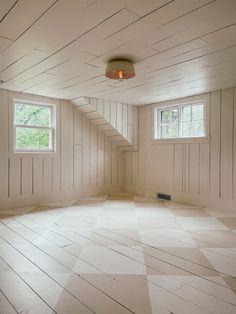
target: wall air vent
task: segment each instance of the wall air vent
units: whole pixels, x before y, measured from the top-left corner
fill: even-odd
[[[157,192],[156,194],[156,198],[159,199],[167,200],[171,200],[171,196],[166,194],[164,194]]]

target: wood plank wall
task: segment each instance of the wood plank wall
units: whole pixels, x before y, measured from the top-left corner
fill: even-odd
[[[19,94],[1,90],[0,97],[0,208],[12,207],[58,200],[76,198],[82,195],[92,195],[104,193],[125,191],[154,196],[157,191],[171,194],[175,200],[210,206],[236,208],[236,87],[213,92],[208,95],[210,101],[209,130],[211,138],[209,142],[154,144],[152,140],[153,134],[152,128],[153,114],[153,106],[144,106],[139,108],[139,152],[123,152],[119,150],[115,142],[113,142],[77,109],[67,101],[60,101],[55,99]],[[53,154],[12,154],[12,125],[11,106],[13,97],[55,103],[57,110],[57,152]]]
[[[93,120],[93,124],[97,125],[99,129],[103,129],[106,134],[110,136],[112,140],[118,142],[119,146],[128,151],[132,150],[134,151],[138,149],[138,107],[134,105],[129,105],[96,98],[86,97],[80,97],[71,101],[87,118]]]
[[[154,196],[157,191],[170,194],[175,200],[193,203],[220,208],[236,208],[236,88],[230,88],[212,92],[208,95],[210,104],[209,121],[209,128],[210,138],[209,142],[193,142],[157,144],[152,142],[153,136],[152,126],[153,124],[153,105],[139,107],[139,152],[125,152],[124,161],[125,176],[124,178],[125,190],[147,195]]]
[[[2,90],[0,90],[0,205],[0,209],[5,208],[66,199],[75,199],[81,196],[98,194],[121,191],[123,182],[123,152],[120,152],[115,143],[112,143],[108,137],[88,120],[85,116],[68,101],[54,99],[14,93]],[[20,153],[14,154],[12,150],[12,102],[13,98],[28,99],[55,104],[57,113],[57,130],[56,153],[50,154],[34,154]]]

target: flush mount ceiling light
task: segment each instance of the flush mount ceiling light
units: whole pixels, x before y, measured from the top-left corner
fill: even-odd
[[[105,74],[107,78],[118,80],[123,80],[133,78],[135,75],[135,71],[134,66],[132,62],[128,60],[118,59],[114,60],[113,60],[108,63],[106,68],[106,72]]]

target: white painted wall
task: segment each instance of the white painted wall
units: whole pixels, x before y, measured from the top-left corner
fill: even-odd
[[[19,94],[6,91],[0,89],[0,209],[5,208],[19,206],[26,204],[33,204],[68,199],[74,199],[84,195],[91,195],[121,191],[123,182],[123,152],[119,151],[115,143],[111,142],[109,138],[95,126],[77,109],[69,101],[41,97],[24,94]],[[21,99],[27,99],[49,103],[53,103],[56,105],[57,119],[56,153],[13,153],[12,148],[12,118],[11,113],[12,101],[14,97]]]
[[[137,150],[138,146],[138,107],[133,105],[121,104],[123,103],[109,101],[107,100],[88,97],[80,97],[70,101],[87,117],[87,118],[93,120],[93,124],[97,125],[98,128],[103,131],[110,137],[112,141],[116,141],[119,146],[124,150],[130,151],[131,150]]]
[[[154,105],[139,107],[139,152],[118,150],[117,144],[87,118],[85,114],[80,111],[69,102],[65,101],[16,93],[0,90],[0,208],[12,207],[58,200],[77,198],[83,195],[92,195],[113,192],[126,191],[153,196],[157,191],[170,194],[175,200],[222,208],[236,208],[236,89],[230,88],[204,95],[209,99],[209,126],[210,140],[206,141],[160,143],[153,141],[153,111]],[[13,97],[55,103],[57,110],[57,151],[53,154],[13,154],[12,149],[12,124],[11,109]],[[127,119],[123,112],[123,119]]]
[[[236,88],[231,88],[213,92],[209,94],[205,95],[209,100],[209,126],[210,140],[205,142],[197,141],[177,142],[166,142],[162,144],[153,141],[153,123],[154,119],[153,112],[154,105],[144,106],[139,108],[139,152],[125,152],[124,162],[125,182],[125,190],[147,195],[154,196],[156,191],[171,194],[173,199],[180,201],[194,203],[202,205],[213,206],[216,208],[229,208],[236,209]]]

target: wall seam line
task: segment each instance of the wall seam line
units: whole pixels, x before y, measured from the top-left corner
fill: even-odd
[[[221,152],[222,146],[222,90],[220,90],[220,125],[219,127],[220,131],[220,135],[219,142],[220,140],[219,147],[220,145],[219,154],[219,198],[223,197],[222,196],[221,191],[221,166],[222,150]]]

